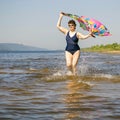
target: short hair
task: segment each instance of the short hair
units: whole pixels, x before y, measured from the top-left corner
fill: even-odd
[[[74,20],[70,20],[69,19],[68,24],[73,24],[76,28],[76,22]]]

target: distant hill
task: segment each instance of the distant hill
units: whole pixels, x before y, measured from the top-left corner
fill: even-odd
[[[46,49],[35,47],[25,45],[12,43],[0,43],[0,52],[5,51],[46,51]]]
[[[98,51],[102,52],[103,51],[120,51],[120,44],[116,43],[112,43],[114,44],[101,45],[97,45],[93,46],[90,48],[83,48],[83,51],[87,51],[90,52],[90,51],[94,52],[95,50],[95,52]]]

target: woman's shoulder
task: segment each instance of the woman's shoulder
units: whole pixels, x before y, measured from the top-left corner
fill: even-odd
[[[78,39],[80,39],[82,35],[80,32],[76,32],[76,35]]]
[[[80,35],[81,33],[77,31],[76,30],[76,35]]]
[[[78,37],[81,33],[77,31],[76,32],[76,36]]]
[[[66,29],[65,35],[67,35],[69,32],[70,31]]]

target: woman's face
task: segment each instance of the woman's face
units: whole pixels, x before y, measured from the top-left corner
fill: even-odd
[[[77,28],[76,27],[74,24],[68,24],[70,30],[73,31]]]

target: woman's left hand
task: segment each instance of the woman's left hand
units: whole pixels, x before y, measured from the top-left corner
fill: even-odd
[[[95,38],[96,38],[95,35],[94,36],[92,30],[88,31],[90,32],[90,36],[91,36]]]
[[[92,32],[90,35],[95,38],[96,38],[95,35],[94,36]]]

